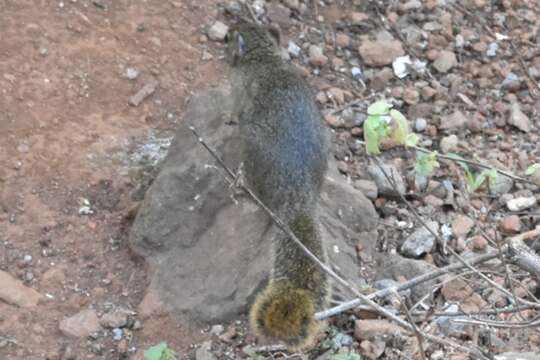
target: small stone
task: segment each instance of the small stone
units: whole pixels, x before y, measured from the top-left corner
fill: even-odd
[[[0,271],[0,300],[13,305],[20,306],[18,307],[32,308],[38,305],[38,302],[42,299],[42,295],[33,289],[24,285],[19,281],[14,278],[7,272]]]
[[[421,96],[423,100],[429,100],[433,98],[437,93],[437,90],[429,86],[426,86],[421,89]]]
[[[489,186],[489,193],[492,195],[497,196],[501,196],[510,192],[513,187],[514,183],[514,181],[510,178],[509,177],[498,174],[496,178],[492,181],[490,181]]]
[[[436,196],[431,194],[427,195],[423,198],[424,205],[425,204],[431,206],[435,208],[436,208],[440,207],[444,205],[444,201]]]
[[[488,49],[486,51],[486,56],[491,57],[495,57],[499,48],[499,46],[497,42],[493,42],[488,45]]]
[[[532,127],[531,121],[528,116],[521,111],[520,106],[518,102],[514,102],[511,107],[510,114],[507,123],[515,127],[524,132],[530,132]]]
[[[488,242],[486,238],[482,236],[474,236],[474,237],[470,239],[470,247],[473,251],[477,252],[481,252],[485,250],[488,244]]]
[[[369,41],[369,40],[363,42],[358,51],[364,63],[369,66],[383,66],[391,64],[394,60],[396,58],[404,55],[404,51],[401,42],[394,40],[383,40]]]
[[[362,70],[358,67],[352,67],[351,69],[351,73],[352,77],[356,80],[361,80],[363,73],[362,75]]]
[[[466,299],[473,294],[473,290],[463,279],[459,278],[455,278],[451,280],[444,283],[441,292],[445,299],[450,302],[460,302]]]
[[[503,81],[501,85],[501,88],[508,91],[513,92],[514,92],[518,91],[521,87],[522,81],[520,77],[514,73],[510,72]]]
[[[509,200],[506,204],[507,208],[511,211],[521,211],[532,207],[536,205],[537,201],[535,197],[521,197]]]
[[[455,66],[457,65],[457,60],[456,56],[454,52],[448,51],[441,51],[438,56],[435,60],[433,64],[433,65],[437,71],[441,73],[445,73],[447,72]]]
[[[385,89],[388,85],[388,83],[394,76],[393,71],[389,67],[385,67],[379,71],[371,78],[370,83],[370,87],[376,91],[380,91]]]
[[[423,226],[422,226],[407,237],[405,241],[402,245],[400,249],[401,252],[404,256],[409,257],[417,258],[425,254],[429,254],[433,249],[435,245],[435,241],[436,237],[427,229]],[[435,221],[431,221],[426,224],[436,235],[439,231],[439,224]]]
[[[427,120],[424,118],[417,118],[415,122],[415,130],[418,132],[424,132],[427,126]]]
[[[121,328],[126,326],[128,322],[128,315],[125,311],[117,310],[112,312],[104,314],[100,320],[100,324],[105,328]]]
[[[215,324],[217,325],[213,325],[210,330],[210,335],[217,335],[217,336],[221,335],[224,331],[225,330],[223,325],[219,324]]]
[[[338,105],[344,104],[345,100],[345,97],[344,92],[342,89],[334,87],[333,87],[328,90],[328,94],[330,98],[335,100]]]
[[[319,47],[312,44],[309,48],[309,60],[310,64],[317,67],[321,67],[327,64],[328,62],[328,57],[327,57],[323,54],[323,50]]]
[[[462,215],[458,215],[454,221],[452,223],[452,231],[456,238],[463,237],[464,237],[470,232],[474,225],[474,221],[470,218],[466,216]]]
[[[408,105],[416,104],[419,102],[420,96],[419,92],[416,89],[412,88],[406,88],[403,93],[402,98]]]
[[[369,16],[367,14],[359,12],[352,12],[351,14],[350,12],[349,18],[351,22],[352,25],[363,25],[369,18]]]
[[[229,27],[225,24],[219,21],[217,21],[209,28],[207,33],[209,38],[214,41],[224,41],[225,37],[229,30]]]
[[[268,2],[266,8],[267,6],[267,16],[271,21],[271,22],[286,26],[290,25],[291,21],[291,13],[290,9],[282,5],[277,2]]]
[[[520,232],[521,228],[521,224],[519,216],[515,215],[509,215],[499,220],[499,230],[505,234],[515,234]]]
[[[459,141],[458,137],[454,134],[442,138],[440,144],[440,149],[442,153],[447,153],[452,152],[457,150],[458,145]]]
[[[324,91],[320,91],[316,96],[316,99],[319,103],[324,104],[328,102],[328,97]]]
[[[79,338],[85,338],[91,334],[100,330],[101,328],[98,317],[94,311],[90,309],[86,309],[68,318],[66,318],[60,322],[60,330],[65,336],[69,336]]]
[[[401,332],[401,328],[396,324],[388,320],[356,320],[355,323],[354,337],[360,341],[364,340],[368,340],[385,335],[393,335],[397,333]]]
[[[336,45],[341,48],[344,48],[349,46],[350,44],[350,37],[346,34],[342,33],[338,33],[336,36]]]
[[[326,122],[329,126],[333,128],[337,128],[341,126],[342,124],[342,123],[338,117],[334,115],[330,114],[328,114],[324,116]]]
[[[439,129],[444,130],[456,128],[460,128],[460,127],[464,126],[467,120],[463,113],[462,113],[458,110],[455,111],[455,112],[449,115],[443,116],[441,117],[441,121],[439,127]]]
[[[130,80],[134,80],[139,76],[139,72],[136,68],[132,67],[127,67],[125,70],[125,77]]]
[[[289,41],[287,49],[288,53],[293,57],[297,57],[299,56],[301,52],[301,48],[295,43],[293,41]]]
[[[382,169],[377,165],[372,165],[368,166],[368,172],[377,186],[379,194],[383,195],[394,196],[400,194],[402,195],[406,193],[406,187],[403,178],[395,166],[383,164]],[[393,180],[396,190],[394,188],[387,178],[388,177]]]

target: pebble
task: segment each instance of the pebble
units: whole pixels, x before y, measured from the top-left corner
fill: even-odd
[[[431,206],[435,208],[440,207],[444,205],[444,201],[436,196],[431,194],[427,195],[423,198],[424,205],[425,204]]]
[[[427,126],[427,120],[424,118],[417,118],[415,121],[415,130],[418,132],[424,132]]]
[[[333,87],[328,90],[328,94],[330,98],[335,100],[338,105],[340,105],[345,103],[345,95],[343,90],[339,88]]]
[[[406,191],[405,181],[395,166],[391,165],[383,164],[382,169],[377,165],[371,164],[373,165],[368,166],[368,172],[377,186],[378,193],[382,195],[395,196],[399,194],[404,195]],[[386,174],[395,184],[396,191],[387,178]]]
[[[219,324],[215,324],[217,325],[213,325],[210,330],[210,335],[217,335],[217,336],[221,335],[224,331],[225,330],[223,325]]]
[[[457,59],[455,53],[450,51],[441,51],[438,56],[435,60],[433,64],[433,65],[438,72],[442,73],[446,73],[450,70],[457,65]]]
[[[499,220],[499,230],[505,234],[515,234],[520,232],[521,228],[521,224],[519,216],[515,215],[509,215]]]
[[[126,326],[128,322],[128,314],[124,311],[120,310],[116,310],[105,314],[101,317],[100,322],[101,326],[105,328],[121,328]]]
[[[397,333],[401,332],[401,328],[396,324],[388,320],[356,320],[355,323],[354,336],[358,341],[364,340],[368,340],[385,335],[393,335]]]
[[[136,68],[132,67],[127,67],[125,70],[125,77],[130,80],[134,80],[139,76],[139,72]]]
[[[349,46],[350,44],[350,37],[346,34],[342,33],[338,33],[336,36],[336,45],[339,47],[344,48]]]
[[[358,49],[359,54],[365,64],[369,66],[375,66],[379,67],[391,64],[396,58],[405,55],[401,42],[394,40],[383,40],[369,41],[363,41],[362,45]]]
[[[509,177],[498,174],[494,181],[490,182],[489,187],[489,193],[492,195],[497,196],[501,196],[510,192],[514,185],[514,181],[510,178]]]
[[[458,238],[460,237],[464,237],[470,232],[474,225],[474,221],[470,218],[466,216],[462,215],[458,215],[454,220],[452,223],[452,231],[455,237]]]
[[[352,67],[351,69],[351,73],[352,77],[356,80],[361,80],[362,76],[362,70],[358,67]]]
[[[420,96],[419,92],[414,88],[409,88],[409,87],[404,90],[402,97],[402,98],[408,105],[416,104],[419,102]]]
[[[499,48],[499,46],[497,42],[493,42],[488,45],[488,49],[486,51],[486,56],[491,57],[495,57]]]
[[[309,61],[312,66],[321,67],[327,64],[328,62],[328,57],[327,57],[323,54],[323,50],[319,47],[315,45],[311,45],[309,48]]]
[[[463,113],[461,111],[457,110],[452,113],[452,114],[444,116],[441,117],[440,126],[439,124],[439,129],[445,130],[449,129],[458,128],[464,126],[467,120]]]
[[[288,53],[293,57],[297,57],[299,56],[301,52],[301,48],[295,43],[293,41],[289,41],[287,49]]]
[[[0,270],[0,300],[13,305],[26,308],[32,308],[37,306],[39,301],[44,297],[35,290],[26,286],[21,282],[13,277],[8,273]]]
[[[68,318],[63,319],[60,323],[59,327],[61,332],[66,336],[74,337],[79,338],[85,338],[91,334],[100,330],[101,328],[97,315],[94,311],[90,309],[86,309]]]
[[[385,67],[376,73],[370,80],[370,87],[376,91],[381,91],[388,87],[388,83],[394,76],[393,72],[389,67]]]
[[[225,24],[219,21],[217,21],[209,28],[207,33],[209,38],[214,41],[224,41],[225,37],[229,30],[229,27]]]
[[[435,245],[435,241],[436,237],[427,229],[423,225],[406,238],[405,242],[401,245],[400,251],[404,256],[408,257],[417,258],[423,255],[430,253],[433,249]],[[427,223],[428,226],[433,232],[438,233],[439,229],[439,224],[435,221],[431,221]]]
[[[507,208],[511,211],[521,211],[532,207],[536,205],[537,201],[535,197],[521,197],[509,200],[506,204]]]
[[[519,90],[521,86],[522,81],[520,77],[514,73],[510,71],[503,81],[501,85],[502,89],[513,92],[515,92]]]
[[[442,153],[447,153],[452,152],[457,150],[458,145],[459,141],[458,137],[454,134],[450,135],[442,138],[440,144],[440,149]]]
[[[478,235],[479,236],[475,236],[470,239],[470,247],[473,251],[478,252],[484,251],[488,245],[488,242],[486,238],[482,236]]]
[[[510,114],[507,121],[509,125],[515,126],[515,127],[524,132],[530,132],[532,127],[531,121],[529,117],[523,113],[518,102],[514,102],[511,107]]]

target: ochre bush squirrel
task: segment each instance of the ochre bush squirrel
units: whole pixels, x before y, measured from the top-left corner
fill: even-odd
[[[241,21],[228,32],[228,59],[232,66],[232,78],[234,102],[232,115],[238,118],[242,140],[244,172],[246,183],[255,193],[293,232],[320,260],[327,261],[315,213],[321,187],[327,167],[327,140],[321,114],[314,100],[311,88],[306,80],[294,66],[281,59],[279,48],[279,32],[272,28]],[[318,323],[314,318],[315,311],[327,304],[328,292],[328,277],[283,231],[278,231],[273,241],[274,263],[270,283],[256,298],[250,310],[250,323],[256,334],[272,341],[282,341],[292,350],[302,349],[312,344],[318,332]]]

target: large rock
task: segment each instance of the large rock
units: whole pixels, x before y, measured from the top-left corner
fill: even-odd
[[[246,313],[253,296],[266,284],[271,267],[271,240],[276,230],[267,215],[242,194],[233,198],[232,191],[222,177],[223,171],[215,166],[215,161],[198,142],[185,124],[192,123],[211,146],[216,149],[230,168],[237,168],[240,162],[239,137],[237,127],[222,114],[230,114],[230,97],[226,90],[218,89],[197,98],[189,106],[159,173],[146,195],[131,230],[130,241],[132,249],[146,260],[150,267],[151,280],[148,291],[153,294],[154,303],[160,303],[164,308],[186,316],[193,321],[207,323],[222,322]],[[376,214],[370,201],[359,191],[350,186],[338,173],[332,163],[322,192],[319,213],[322,235],[325,239],[332,264],[345,276],[357,278],[359,269],[355,248],[359,240],[366,252],[375,247]]]

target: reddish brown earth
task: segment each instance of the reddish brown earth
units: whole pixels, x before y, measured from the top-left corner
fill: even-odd
[[[174,129],[176,120],[190,94],[219,80],[221,63],[217,59],[202,62],[201,55],[207,44],[200,42],[201,29],[218,10],[214,1],[194,0],[175,1],[85,0],[53,1],[1,0],[0,8],[0,271],[8,272],[46,296],[36,308],[20,308],[0,302],[0,359],[52,359],[69,358],[70,353],[80,358],[117,358],[118,342],[113,340],[110,331],[103,331],[95,341],[65,337],[59,330],[59,322],[85,308],[92,308],[99,314],[112,307],[136,310],[144,294],[145,272],[142,265],[134,261],[128,249],[126,238],[129,212],[135,202],[130,198],[133,188],[122,153],[127,157],[137,140],[146,138],[151,128],[165,133]],[[176,321],[167,317],[156,317],[145,321],[142,329],[133,332],[126,346],[144,349],[158,341],[167,341],[175,350],[186,349],[194,341]],[[128,105],[128,98],[154,79],[160,81],[156,92],[136,107]],[[78,213],[86,198],[96,213],[88,217]],[[131,81],[123,75],[127,66],[137,69],[141,74]],[[25,254],[33,257],[29,263],[24,261]],[[1,341],[8,338],[17,342]]]

